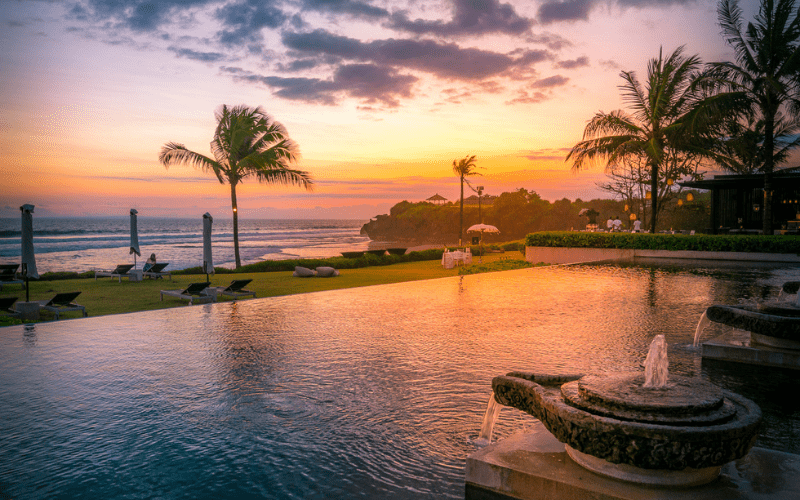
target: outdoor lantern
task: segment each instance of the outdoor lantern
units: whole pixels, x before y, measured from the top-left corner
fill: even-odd
[[[694,200],[693,194],[692,193],[687,193],[686,200],[686,201],[690,202]]]
[[[682,206],[684,203],[682,199],[679,199],[677,203],[678,206]]]
[[[672,178],[668,178],[666,182],[668,186],[672,186],[674,184],[674,180]]]
[[[652,195],[650,191],[646,192],[645,199],[648,200],[652,199]]]
[[[760,210],[760,205],[758,203],[754,203],[753,205],[753,209],[756,213],[757,212]]]
[[[624,211],[627,212],[629,211],[629,206],[627,203],[624,207]]]
[[[631,221],[635,221],[637,218],[636,214],[635,213],[631,213],[629,217],[629,218]]]

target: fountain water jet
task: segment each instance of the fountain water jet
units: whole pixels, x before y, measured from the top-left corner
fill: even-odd
[[[667,387],[668,375],[668,367],[667,348],[664,335],[657,335],[652,342],[647,356],[645,362],[645,381],[642,387],[659,388]]]
[[[663,486],[692,486],[708,483],[716,478],[722,465],[746,455],[755,442],[761,419],[760,409],[752,401],[697,378],[672,376],[667,385],[666,346],[663,338],[654,340],[648,355],[651,387],[645,387],[646,375],[640,372],[589,376],[556,376],[514,372],[493,379],[495,397],[499,403],[517,408],[538,418],[555,437],[564,444],[567,452],[576,463],[599,474],[636,483]]]

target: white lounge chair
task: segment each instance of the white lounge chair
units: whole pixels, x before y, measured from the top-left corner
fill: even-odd
[[[59,320],[60,313],[74,311],[81,311],[84,318],[87,314],[84,306],[71,302],[82,292],[78,292],[59,293],[49,300],[44,300],[38,301],[40,310],[46,310],[54,313],[55,317],[55,320]]]
[[[253,279],[246,279],[244,280],[235,280],[231,282],[231,284],[226,287],[214,287],[214,291],[216,295],[226,295],[234,298],[234,300],[240,297],[251,296],[255,299],[256,293],[252,291],[244,289]]]
[[[131,276],[128,272],[135,266],[131,264],[126,264],[124,265],[117,265],[113,271],[95,271],[95,281],[99,277],[118,277],[120,283],[123,276],[130,278]]]
[[[186,289],[180,290],[160,290],[160,297],[162,302],[164,295],[178,298],[189,301],[189,305],[193,305],[194,302],[202,303],[215,302],[216,300],[215,295],[207,292],[210,283],[206,282],[200,283],[191,283]]]
[[[147,277],[157,279],[162,278],[167,275],[171,281],[171,271],[163,271],[164,269],[170,263],[156,263],[148,270],[143,272],[143,275]]]

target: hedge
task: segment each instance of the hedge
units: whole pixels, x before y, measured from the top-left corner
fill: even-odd
[[[620,249],[732,252],[784,253],[800,254],[800,237],[792,236],[736,235],[694,235],[672,234],[571,232],[538,232],[527,235],[525,242],[526,246],[537,247],[613,248]]]

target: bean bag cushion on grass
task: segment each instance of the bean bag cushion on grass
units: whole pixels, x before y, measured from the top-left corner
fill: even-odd
[[[339,272],[331,267],[316,267],[316,273],[317,277],[332,277],[339,276]]]
[[[314,277],[316,272],[312,270],[304,267],[298,266],[296,266],[293,275],[293,277]]]

